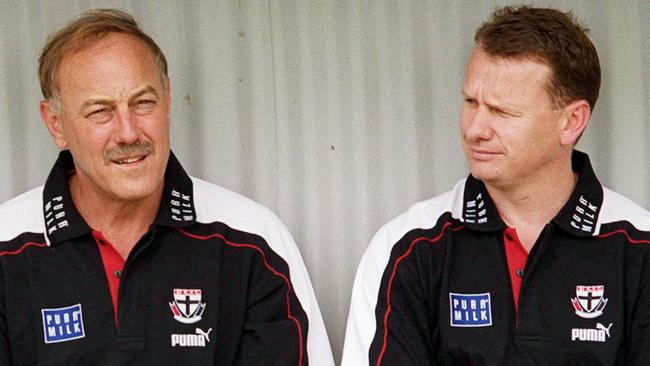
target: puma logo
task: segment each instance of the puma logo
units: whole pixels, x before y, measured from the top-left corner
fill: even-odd
[[[613,323],[610,323],[609,326],[605,327],[603,324],[599,323],[597,323],[596,328],[605,332],[608,338],[610,337],[610,329]]]
[[[212,330],[212,327],[206,332],[199,328],[195,328],[195,334],[171,334],[171,347],[206,347],[206,344],[210,342],[209,334]]]
[[[210,328],[207,332],[207,333],[202,330],[203,329],[197,328],[196,327],[195,332],[197,335],[201,335],[206,338],[204,339],[208,342],[210,342],[210,340],[209,335],[212,330],[212,328]],[[610,325],[611,327],[611,324]]]

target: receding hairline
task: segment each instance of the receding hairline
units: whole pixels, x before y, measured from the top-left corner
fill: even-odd
[[[54,94],[50,98],[60,101],[61,93],[60,77],[64,65],[72,58],[95,47],[110,47],[109,43],[103,44],[109,38],[115,36],[124,36],[140,44],[150,57],[153,64],[161,78],[161,84],[163,92],[166,90],[168,83],[167,75],[163,73],[161,69],[155,53],[142,39],[132,34],[124,32],[108,32],[92,37],[85,37],[84,41],[71,47],[64,49],[57,66],[53,71],[52,75],[53,89]],[[115,40],[110,42],[119,42]]]
[[[136,20],[128,13],[122,10],[105,8],[107,9],[94,9],[85,12],[62,28],[49,36],[41,52],[39,60],[39,76],[43,96],[48,100],[56,102],[59,84],[58,79],[58,72],[63,58],[89,47],[112,34],[123,34],[130,35],[139,40],[154,54],[154,62],[159,71],[163,85],[166,89],[168,78],[167,62],[164,54],[156,42],[140,28]]]

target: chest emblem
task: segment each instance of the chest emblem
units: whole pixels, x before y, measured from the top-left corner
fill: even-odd
[[[77,304],[69,307],[45,309],[41,309],[44,334],[44,341],[46,344],[70,341],[86,337],[85,336],[81,304]]]
[[[491,308],[490,293],[472,294],[450,293],[450,325],[453,327],[487,327],[492,325]]]
[[[576,297],[571,299],[571,301],[577,315],[583,318],[590,319],[595,318],[603,314],[603,311],[608,301],[604,296],[605,287],[602,285],[585,286],[579,285],[576,288]]]
[[[172,312],[175,320],[185,324],[190,324],[195,323],[201,320],[203,312],[205,311],[206,303],[202,303],[202,289],[173,289],[173,301],[169,303]]]

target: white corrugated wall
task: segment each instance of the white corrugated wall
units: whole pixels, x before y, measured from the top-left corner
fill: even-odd
[[[467,173],[459,142],[458,123],[465,62],[473,46],[473,32],[500,1],[81,1],[0,1],[0,202],[43,183],[57,152],[38,116],[39,89],[36,72],[38,55],[47,35],[82,10],[97,7],[119,7],[131,12],[162,47],[170,64],[173,101],[172,148],[191,174],[242,193],[270,207],[283,219],[298,242],[316,289],[337,360],[340,355],[352,281],[356,265],[372,234],[385,222],[415,202],[443,192]],[[649,121],[650,97],[650,3],[646,0],[612,1],[536,1],[573,11],[592,29],[592,38],[600,53],[603,70],[603,88],[591,124],[578,147],[590,153],[602,182],[650,208]]]

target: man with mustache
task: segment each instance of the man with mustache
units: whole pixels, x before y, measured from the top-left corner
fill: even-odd
[[[574,149],[589,120],[599,93],[600,67],[596,49],[572,15],[557,10],[528,7],[507,7],[499,9],[475,33],[476,46],[467,66],[460,126],[462,142],[471,174],[449,192],[418,204],[382,228],[374,237],[361,262],[355,280],[342,365],[650,365],[650,214],[629,200],[601,186],[594,173],[587,155]]]
[[[170,149],[170,84],[165,57],[154,41],[124,12],[106,9],[87,12],[51,37],[41,53],[39,73],[44,99],[40,105],[40,113],[57,146],[62,150],[44,186],[23,194],[0,207],[0,365],[66,364],[77,365],[333,365],[332,357],[321,316],[303,261],[288,231],[272,212],[239,195],[187,175]]]

